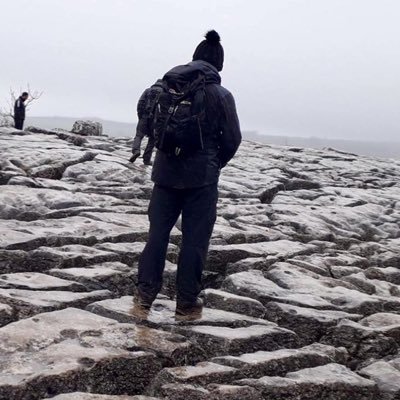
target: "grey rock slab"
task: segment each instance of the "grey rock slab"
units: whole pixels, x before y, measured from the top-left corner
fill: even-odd
[[[397,211],[397,213],[393,212],[393,216],[395,220],[397,227],[396,237],[388,239],[382,241],[384,251],[377,255],[376,258],[378,265],[388,267],[398,267],[400,260],[398,250],[400,243],[400,239],[398,236],[398,224],[399,212]],[[395,211],[396,205],[391,211]],[[397,205],[397,209],[398,211],[398,202]]]
[[[221,290],[213,289],[207,289],[202,292],[202,296],[204,297],[207,307],[243,314],[258,318],[263,318],[265,314],[266,310],[264,306],[258,301],[254,299],[248,297],[240,296],[226,292]]]
[[[72,181],[70,182],[51,179],[43,178],[29,178],[25,176],[18,176],[9,180],[8,185],[16,186],[20,186],[32,188],[37,189],[52,189],[58,191],[80,192],[85,193],[91,194],[91,186],[84,184],[79,184]],[[114,198],[114,201],[121,201],[113,197],[115,196],[109,196],[110,198]]]
[[[125,227],[105,222],[97,221],[87,218],[76,216],[61,219],[33,221],[24,222],[22,227],[20,221],[12,220],[0,220],[0,248],[9,249],[20,249],[27,250],[46,245],[57,246],[61,246],[69,244],[87,244],[91,245],[99,242],[112,241],[127,241],[144,240],[148,235],[147,229],[142,226],[136,227]]]
[[[393,309],[400,310],[400,299],[392,298],[381,298],[377,296],[371,296],[361,292],[353,285],[347,281],[327,277],[323,277],[317,274],[299,267],[291,265],[290,263],[277,263],[266,272],[265,276],[281,287],[294,293],[312,295],[318,297],[331,303],[331,308],[353,313],[370,314],[385,310],[389,311]]]
[[[140,322],[155,327],[189,325],[208,325],[217,326],[240,327],[248,326],[257,324],[260,325],[269,325],[274,326],[276,325],[261,319],[230,312],[208,308],[204,308],[202,315],[192,319],[179,318],[175,316],[175,302],[170,300],[164,300],[158,299],[154,302],[150,312],[146,314],[144,319],[142,314],[136,313],[134,309],[133,296],[125,296],[120,298],[106,300],[93,303],[87,306],[87,310],[92,312],[109,318],[113,318],[121,322]]]
[[[93,264],[109,261],[119,261],[122,257],[118,254],[97,249],[93,247],[78,245],[68,245],[59,247],[40,247],[34,250],[29,251],[17,250],[0,250],[0,273],[31,272],[43,272],[53,268],[58,268],[81,267]]]
[[[126,165],[122,165],[120,162],[110,161],[105,161],[96,159],[94,160],[88,161],[73,165],[67,168],[62,175],[62,180],[74,180],[80,182],[98,184],[103,181],[108,183],[109,187],[111,182],[113,186],[120,184],[127,186],[132,185],[134,181],[134,175],[132,172],[132,168],[128,165],[128,159]]]
[[[400,346],[400,315],[391,313],[377,313],[362,319],[357,323],[353,321],[344,320],[335,327],[331,328],[323,339],[324,342],[343,346],[347,348],[352,356],[357,360],[367,360],[373,358],[381,358],[388,355],[396,354]]]
[[[274,222],[293,227],[296,233],[296,239],[314,240],[312,239],[331,241],[345,245],[361,240],[365,241],[388,237],[389,235],[376,227],[376,221],[384,223],[385,208],[379,205],[369,204],[357,207],[340,207],[327,205],[321,206],[314,205],[305,207],[300,205],[290,204],[273,204],[276,214]]]
[[[34,214],[25,214],[20,218],[25,218],[26,220],[45,219],[58,219],[70,217],[75,216],[80,216],[87,212],[107,212],[107,209],[99,207],[93,206],[75,206],[77,207],[72,207],[58,210],[50,211],[42,216],[38,217]],[[113,206],[112,210],[116,209],[119,206]],[[119,210],[115,210],[116,212],[120,212]]]
[[[352,245],[349,249],[350,252],[368,258],[371,264],[380,267],[398,267],[400,260],[398,249],[400,244],[400,238],[398,237],[385,239],[379,238],[382,240],[379,241],[359,243]],[[395,213],[396,206],[389,211],[398,221],[398,213]],[[398,207],[398,203],[393,202]],[[396,236],[398,236],[397,232]]]
[[[376,285],[372,284],[373,280],[368,279],[363,272],[358,272],[357,270],[357,272],[350,275],[344,276],[342,279],[343,281],[348,282],[355,286],[359,291],[370,295],[375,294],[376,294],[377,290],[377,289]],[[383,295],[387,295],[386,291]],[[381,281],[374,280],[380,283]],[[380,291],[381,295],[382,291]]]
[[[219,215],[227,220],[235,220],[239,217],[250,215],[273,215],[273,210],[270,205],[262,204],[226,204],[220,203],[218,209]]]
[[[140,394],[161,367],[160,360],[169,360],[166,364],[173,365],[175,361],[182,362],[183,356],[190,352],[191,346],[182,337],[132,324],[120,324],[115,321],[79,309],[69,308],[59,311],[41,314],[31,318],[12,323],[0,329],[0,398],[20,400],[25,399],[32,393],[38,398],[69,392],[80,391],[86,392],[95,388],[98,393],[111,394]]]
[[[93,246],[97,249],[118,254],[120,257],[120,261],[125,263],[131,265],[139,260],[141,252],[143,251],[145,244],[144,242],[120,242],[116,243],[108,242],[100,243]],[[167,260],[176,263],[178,256],[178,247],[175,245],[170,243],[168,246],[167,255]]]
[[[331,277],[331,267],[328,267],[324,261],[320,262],[320,260],[316,259],[318,256],[318,254],[314,254],[309,256],[303,256],[307,260],[302,259],[301,260],[302,256],[296,257],[289,260],[288,259],[288,263],[317,274],[323,276],[327,277]],[[314,261],[309,261],[311,259]]]
[[[4,357],[0,364],[1,375],[0,382],[0,398],[18,400],[24,400],[28,398],[36,399],[70,391],[87,391],[95,388],[99,393],[114,394],[140,394],[148,384],[153,376],[161,367],[153,354],[140,351],[133,352],[121,349],[94,345],[90,347],[83,346],[75,339],[70,339],[50,346],[35,353],[15,353]]]
[[[382,268],[374,267],[366,269],[365,272],[366,277],[370,279],[375,279],[387,281],[394,284],[399,285],[400,283],[400,271],[398,267],[398,266],[394,267],[390,267]]]
[[[330,269],[333,278],[340,279],[349,276],[353,274],[357,274],[363,270],[357,267],[347,266],[331,266]],[[352,282],[354,284],[357,286],[356,284]]]
[[[236,368],[240,371],[241,376],[249,378],[254,378],[266,376],[284,376],[289,372],[296,371],[301,369],[314,367],[331,363],[336,363],[345,364],[347,360],[347,351],[343,348],[338,348],[317,343],[297,349],[283,349],[272,351],[260,351],[253,353],[248,353],[237,356],[232,356],[218,357],[211,360],[212,362]]]
[[[54,135],[61,139],[71,143],[77,146],[81,146],[87,142],[87,139],[86,139],[81,136],[74,133],[72,133],[66,130],[61,129],[47,130],[45,129],[32,126],[28,126],[30,127],[25,128],[25,131],[28,131],[32,133],[42,133],[48,135]]]
[[[258,230],[263,231],[268,234],[270,233],[271,226],[273,226],[272,214],[258,214],[254,215],[248,215],[240,216],[234,219],[231,219],[230,222],[232,226],[243,227],[247,226],[251,227],[257,231]],[[269,241],[268,239],[265,241]]]
[[[39,314],[33,317],[14,322],[0,329],[0,352],[6,354],[20,352],[37,352],[53,344],[72,339],[79,339],[79,343],[85,347],[99,346],[104,347],[122,348],[131,351],[149,351],[156,354],[169,366],[181,363],[193,350],[193,346],[182,336],[133,324],[118,323],[117,321],[94,314],[87,311],[74,308],[67,308],[62,310]]]
[[[246,258],[236,262],[228,264],[226,268],[226,275],[231,275],[235,273],[241,272],[245,272],[251,270],[258,270],[262,271],[266,270],[273,264],[278,261],[278,258],[271,256],[267,256],[265,257],[252,257]]]
[[[165,368],[157,375],[151,385],[150,393],[153,394],[158,395],[162,394],[161,389],[163,385],[172,384],[198,385],[205,386],[211,383],[223,383],[231,381],[238,377],[238,369],[211,362],[202,362],[193,366],[182,366],[171,368]]]
[[[263,399],[260,392],[253,388],[249,386],[222,385],[209,385],[210,395],[206,399],[213,400],[261,400]]]
[[[80,285],[92,290],[99,290],[106,289],[121,296],[125,295],[132,294],[135,287],[135,279],[137,275],[137,270],[119,262],[106,262],[104,263],[91,265],[87,267],[56,269],[51,269],[48,273],[57,277],[70,280],[68,281],[75,281]]]
[[[88,290],[84,286],[76,282],[51,276],[46,274],[34,272],[19,272],[21,273],[6,274],[0,275],[0,288],[22,289],[33,290],[61,290],[75,292],[83,292]]]
[[[134,243],[126,242],[113,243],[111,242],[107,242],[101,243],[95,245],[94,247],[99,250],[113,253],[118,255],[120,259],[118,260],[131,265],[139,260],[141,252],[142,252],[145,246],[145,242],[132,242]]]
[[[229,354],[235,355],[262,350],[274,350],[287,347],[289,348],[298,347],[298,338],[295,333],[286,329],[280,328],[273,324],[268,325],[253,325],[242,328],[234,328],[204,325],[187,327],[181,327],[176,331],[183,335],[195,340],[206,354],[210,357],[221,356]]]
[[[369,260],[365,257],[360,256],[346,251],[335,250],[332,254],[313,254],[309,256],[301,256],[294,258],[303,261],[308,261],[309,263],[320,264],[329,267],[339,266],[356,267],[363,269],[367,268],[369,265]]]
[[[106,208],[119,203],[114,197],[95,194],[87,194],[75,191],[65,190],[57,190],[45,188],[32,188],[24,186],[7,185],[2,187],[0,194],[0,218],[5,219],[11,219],[26,220],[39,219],[44,215],[54,212],[80,207],[92,207]]]
[[[305,369],[287,374],[286,377],[263,377],[259,379],[245,379],[239,382],[244,385],[252,386],[261,392],[264,400],[295,400],[299,399],[310,400],[318,400],[322,399],[327,400],[372,400],[376,398],[378,391],[375,382],[364,378],[351,371],[351,370],[339,364],[334,363],[313,368]]]
[[[70,307],[77,307],[82,308],[94,301],[111,297],[112,293],[106,290],[100,290],[89,292],[73,292],[57,290],[57,291],[34,290],[12,289],[0,289],[0,301],[13,307],[15,310],[19,318],[25,318],[43,312],[55,310]]]
[[[377,279],[371,279],[366,276],[364,272],[358,272],[346,276],[342,279],[349,282],[356,286],[359,290],[365,293],[385,297],[392,297],[390,296],[400,297],[400,289],[399,285],[389,282],[385,280]]]
[[[101,136],[103,128],[102,129],[102,124],[96,121],[86,120],[78,120],[74,122],[71,132],[75,134],[78,134],[84,136]]]
[[[72,393],[68,393],[59,395],[51,398],[51,400],[157,400],[156,398],[152,397],[137,395],[138,396],[115,395],[117,396],[109,395],[105,395],[89,393],[79,392]],[[46,399],[41,399],[44,400]]]
[[[236,220],[229,223],[226,220],[223,224],[219,221],[225,221],[221,218],[218,218],[213,230],[212,243],[218,244],[219,243],[234,244],[263,242],[271,240],[288,239],[279,232],[264,227],[264,228],[250,224],[238,223]]]
[[[266,306],[266,311],[265,318],[276,323],[280,326],[295,331],[304,344],[309,344],[319,340],[326,332],[329,327],[336,326],[338,322],[344,319],[359,321],[363,316],[360,314],[352,314],[341,311],[329,310],[322,310],[311,308],[294,306],[294,305],[275,302],[269,302]]]
[[[231,275],[226,278],[222,286],[223,289],[229,292],[242,296],[250,297],[258,300],[265,306],[271,301],[275,301],[306,307],[321,309],[329,309],[333,308],[332,304],[328,301],[320,297],[313,294],[299,293],[288,289],[282,288],[275,283],[265,277],[261,271],[257,270],[248,270],[250,271],[236,273]]]
[[[128,227],[134,227],[139,230],[148,230],[149,224],[148,220],[148,216],[143,214],[129,214],[114,212],[85,212],[80,215],[84,217],[90,218],[97,221],[105,222]]]
[[[327,343],[336,346],[342,346],[346,348],[353,359],[352,365],[355,366],[361,361],[372,359],[379,359],[389,355],[396,354],[399,348],[399,325],[386,326],[372,327],[363,325],[354,321],[341,320],[336,327],[329,328],[326,334],[321,340],[323,343]]]
[[[393,337],[400,344],[400,315],[392,313],[378,313],[369,316],[359,321],[359,324],[368,328],[373,329],[382,333],[387,336]]]
[[[71,160],[63,161],[57,163],[51,162],[50,163],[46,162],[43,164],[29,169],[28,172],[29,176],[33,177],[52,179],[61,179],[63,173],[67,167],[82,163],[88,161],[92,160],[96,154],[91,151],[89,152],[84,152],[77,158]]]
[[[81,162],[88,150],[73,145],[57,137],[41,134],[29,134],[21,136],[9,135],[9,137],[1,135],[0,140],[2,151],[2,159],[17,160],[18,167],[29,174],[37,168],[65,165],[72,165]]]
[[[222,178],[219,182],[219,196],[222,198],[227,197],[225,198],[230,198],[234,199],[239,198],[251,198],[256,196],[256,193],[245,186],[244,181],[236,182],[229,181]]]
[[[115,183],[111,186],[109,180],[92,182],[83,180],[83,181],[72,179],[77,184],[86,187],[85,192],[88,193],[95,193],[103,195],[112,196],[123,201],[130,201],[140,199],[148,199],[152,188],[136,184],[128,183]],[[131,177],[130,173],[127,174]]]
[[[54,268],[77,268],[100,263],[115,261],[120,261],[120,256],[114,252],[102,250],[91,246],[85,246],[77,244],[57,247],[40,247],[27,253],[26,256],[29,262],[29,266],[25,261],[22,266],[26,270],[34,268],[44,271]]]
[[[6,325],[14,320],[16,317],[15,313],[12,307],[8,306],[10,305],[0,303],[0,327]]]
[[[287,240],[276,240],[278,241],[256,243],[236,244],[221,246],[211,246],[208,255],[208,269],[219,271],[224,269],[228,263],[235,262],[245,258],[252,257],[274,256],[283,259],[289,258],[299,254],[305,254],[310,253],[316,250],[316,246]]]
[[[137,281],[138,267],[136,263],[131,266],[117,262],[104,262],[106,263],[95,264],[84,267],[75,268],[53,269],[47,271],[48,274],[80,283],[90,290],[96,290],[107,289],[120,296],[133,295]],[[175,297],[176,276],[177,268],[176,264],[166,261],[163,279],[163,285],[160,293],[170,297],[171,299]]]
[[[376,382],[378,386],[380,393],[380,399],[385,400],[396,400],[400,398],[400,359],[389,361],[390,362],[382,361],[378,361],[367,366],[359,371],[359,374],[366,378]]]
[[[4,274],[7,273],[12,273],[20,271],[36,271],[37,269],[35,264],[31,262],[28,256],[28,252],[20,250],[0,250],[0,273]]]
[[[160,389],[160,394],[164,400],[208,400],[210,397],[210,392],[204,388],[197,385],[183,384],[164,384]]]

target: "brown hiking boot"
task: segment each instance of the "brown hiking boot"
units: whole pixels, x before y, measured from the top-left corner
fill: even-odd
[[[203,300],[199,298],[198,297],[195,303],[189,303],[177,301],[176,311],[176,315],[182,317],[188,317],[201,315],[204,305]]]
[[[139,307],[145,310],[150,310],[151,307],[154,300],[149,297],[144,295],[137,290],[134,296],[133,301],[135,306],[138,307]]]

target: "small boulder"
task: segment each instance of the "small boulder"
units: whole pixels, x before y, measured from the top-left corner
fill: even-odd
[[[70,132],[86,136],[101,136],[102,134],[102,124],[98,122],[94,121],[86,120],[78,120],[73,124],[72,131]]]

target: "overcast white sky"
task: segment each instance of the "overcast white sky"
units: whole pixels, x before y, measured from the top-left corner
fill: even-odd
[[[0,26],[0,100],[6,97],[10,86],[19,88],[29,81],[32,87],[44,90],[45,94],[30,112],[37,116],[92,116],[134,123],[136,102],[142,91],[171,67],[191,60],[194,49],[209,28],[214,28],[220,32],[225,50],[225,67],[222,73],[223,83],[235,96],[243,129],[254,130],[267,134],[379,140],[400,140],[400,1],[395,0],[143,0],[0,0],[1,21]]]

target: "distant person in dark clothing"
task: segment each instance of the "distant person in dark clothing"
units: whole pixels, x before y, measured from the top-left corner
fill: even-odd
[[[23,131],[23,127],[25,118],[25,110],[26,106],[25,106],[24,102],[28,99],[29,95],[27,92],[23,92],[19,98],[15,101],[14,108],[14,116],[15,128]]]
[[[204,109],[198,113],[199,119],[196,134],[191,137],[198,139],[197,132],[201,133],[200,141],[201,147],[193,153],[182,155],[180,145],[171,152],[160,150],[165,143],[166,138],[156,139],[157,152],[152,172],[154,186],[148,211],[150,223],[149,237],[139,262],[138,281],[135,302],[142,309],[149,309],[161,289],[166,255],[170,233],[180,215],[182,215],[182,241],[178,263],[177,280],[177,298],[176,315],[188,316],[200,313],[203,307],[203,303],[200,298],[202,272],[206,262],[209,244],[215,222],[218,196],[218,183],[220,172],[236,153],[241,141],[241,133],[233,95],[229,91],[220,85],[221,79],[219,73],[223,68],[224,52],[217,32],[210,31],[196,49],[193,56],[193,61],[186,65],[175,67],[163,77],[164,85],[176,83],[177,90],[166,90],[164,96],[180,94],[179,83],[191,76],[198,77],[196,83],[203,86],[203,90],[195,93],[203,93]],[[176,116],[184,105],[194,108],[195,100],[182,102],[174,107],[170,107],[165,124]],[[169,135],[175,134],[175,141],[178,134],[170,130]],[[157,106],[161,108],[161,97]],[[177,132],[181,129],[177,124]]]
[[[137,108],[138,120],[135,137],[133,141],[131,162],[134,162],[140,156],[141,144],[146,135],[148,138],[148,142],[143,155],[143,163],[146,165],[152,165],[151,159],[154,147],[154,138],[152,130],[152,123],[155,104],[158,96],[162,88],[162,80],[157,80],[157,82],[149,88],[144,91],[138,102]]]

